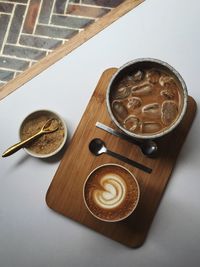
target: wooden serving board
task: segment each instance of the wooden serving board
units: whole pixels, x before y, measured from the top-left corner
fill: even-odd
[[[149,158],[145,157],[137,146],[95,127],[97,121],[101,122],[114,128],[107,111],[105,99],[106,89],[110,79],[117,69],[112,68],[107,70],[103,73],[93,94],[71,141],[65,153],[46,195],[46,201],[48,206],[55,211],[76,221],[112,239],[131,247],[138,247],[142,245],[146,237],[152,221],[164,191],[172,172],[177,157],[186,137],[195,115],[196,109],[196,104],[193,98],[189,97],[187,112],[182,122],[170,135],[158,140],[158,146],[160,151],[157,158]],[[84,204],[82,191],[84,182],[89,173],[96,167],[106,163],[116,163],[126,167],[135,175],[140,185],[141,193],[139,204],[135,212],[124,221],[112,223],[102,222],[92,216],[87,210]],[[129,165],[111,157],[105,154],[97,157],[90,153],[88,146],[89,142],[96,136],[104,140],[109,149],[119,153],[139,162],[153,169],[151,174],[146,173]]]

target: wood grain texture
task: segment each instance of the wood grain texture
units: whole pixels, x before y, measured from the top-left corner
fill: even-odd
[[[31,67],[27,69],[20,74],[14,79],[10,81],[5,85],[0,88],[0,100],[8,95],[40,73],[56,62],[61,59],[68,54],[102,30],[122,16],[137,6],[145,0],[127,0],[112,10],[107,14],[100,18],[94,23],[89,26],[83,31],[73,37],[68,41],[54,50],[54,51],[40,60]]]
[[[181,124],[169,135],[157,141],[160,151],[157,158],[148,158],[143,155],[138,147],[101,130],[95,127],[95,123],[99,121],[109,126],[115,127],[109,117],[106,107],[105,98],[106,88],[111,77],[117,69],[113,68],[105,71],[100,79],[98,84],[92,96],[74,135],[65,153],[58,169],[48,190],[46,197],[47,205],[52,209],[112,239],[131,247],[138,247],[142,245],[146,237],[152,221],[166,186],[168,182],[177,157],[186,137],[195,115],[196,109],[196,102],[189,96],[187,112]],[[114,223],[102,222],[95,218],[89,213],[84,205],[82,192],[83,184],[86,178],[91,171],[98,166],[106,163],[116,163],[126,167],[134,174],[138,181],[141,191],[141,195],[138,207],[135,212],[124,221]],[[103,155],[96,157],[89,152],[88,145],[91,139],[97,137],[102,138],[110,149],[146,165],[154,170],[150,175],[144,172],[107,155]]]

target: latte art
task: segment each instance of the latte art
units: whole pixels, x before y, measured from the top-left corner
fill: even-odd
[[[100,184],[99,189],[95,189],[93,192],[93,199],[96,204],[101,207],[105,209],[112,209],[118,206],[122,203],[125,198],[126,192],[126,185],[124,181],[119,175],[110,173],[111,174],[107,174],[100,179]]]
[[[97,218],[104,221],[111,222],[119,221],[125,218],[131,214],[136,207],[139,199],[139,187],[137,182],[135,178],[128,170],[121,166],[116,164],[105,164],[95,169],[88,177],[85,182],[83,191],[84,195],[84,199],[86,206],[91,213]]]

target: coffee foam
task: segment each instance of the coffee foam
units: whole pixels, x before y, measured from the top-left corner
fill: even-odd
[[[125,182],[121,176],[114,173],[110,173],[103,176],[102,176],[99,182],[100,183],[99,188],[95,189],[92,193],[92,196],[94,201],[98,206],[103,208],[106,209],[112,209],[118,206],[122,203],[125,198],[126,192],[127,191]]]
[[[116,164],[106,164],[99,167],[92,172],[88,177],[85,183],[84,188],[84,198],[86,206],[93,215],[99,219],[106,221],[118,221],[123,219],[130,215],[137,205],[139,198],[139,188],[138,184],[136,180],[128,170],[121,166]]]

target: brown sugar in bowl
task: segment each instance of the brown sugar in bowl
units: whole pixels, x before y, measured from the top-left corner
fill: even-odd
[[[24,148],[27,153],[33,157],[44,158],[50,157],[54,155],[60,151],[64,145],[66,141],[67,137],[67,129],[65,121],[63,120],[61,116],[54,112],[49,110],[37,110],[27,116],[23,121],[20,127],[19,134],[20,140],[24,140],[28,138],[36,133],[40,130],[47,120],[54,118],[58,121],[59,125],[56,131],[51,133],[45,134],[38,138],[25,148]],[[53,121],[52,123],[58,123]]]

